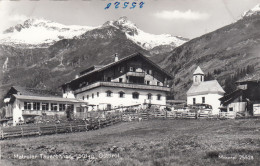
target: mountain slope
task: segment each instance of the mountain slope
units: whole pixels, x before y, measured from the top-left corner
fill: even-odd
[[[150,34],[138,29],[136,25],[130,21],[126,17],[122,17],[117,20],[107,22],[101,26],[97,27],[93,27],[72,25],[68,26],[53,22],[48,20],[40,19],[30,19],[26,20],[23,24],[19,24],[4,31],[4,32],[0,37],[0,44],[13,46],[18,47],[36,47],[40,48],[49,46],[60,40],[64,39],[81,38],[85,36],[81,34],[83,34],[90,30],[99,29],[112,26],[120,30],[125,33],[128,39],[134,42],[143,48],[149,50],[157,46],[166,45],[171,47],[171,50],[176,47],[186,42],[188,39],[180,37],[176,37],[168,34],[156,35]]]
[[[23,24],[19,24],[4,31],[2,35],[0,37],[0,44],[15,46],[30,47],[47,47],[62,39],[71,39],[75,36],[78,36],[86,32],[86,31],[94,29],[94,27],[83,26],[73,25],[68,26],[53,22],[48,20],[40,19],[27,19]]]
[[[202,36],[194,39],[178,47],[171,52],[170,55],[165,55],[160,63],[161,66],[171,72],[175,77],[173,84],[176,98],[180,98],[185,99],[187,91],[191,85],[192,81],[192,74],[196,67],[199,65],[205,73],[211,73],[219,82],[223,87],[225,84],[225,80],[231,76],[235,77],[235,75],[249,66],[254,68],[254,72],[249,74],[256,74],[260,72],[260,15],[257,10],[255,13],[242,17],[241,19],[234,23]],[[229,88],[225,90],[229,93]]]
[[[0,72],[0,99],[12,85],[16,85],[41,88],[46,89],[57,89],[59,86],[75,77],[80,71],[95,64],[105,64],[110,62],[114,59],[113,54],[118,52],[120,58],[136,52],[140,52],[148,56],[150,56],[149,52],[145,50],[127,38],[127,36],[120,30],[112,26],[100,28],[88,31],[84,34],[85,38],[64,39],[57,42],[53,45],[47,48],[17,48],[9,46],[0,45],[0,67],[2,67],[2,72]]]

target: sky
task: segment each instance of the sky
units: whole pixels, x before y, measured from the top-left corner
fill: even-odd
[[[22,22],[30,18],[42,18],[67,25],[99,26],[110,20],[115,20],[123,16],[125,16],[131,21],[136,24],[137,27],[146,32],[154,34],[171,34],[176,36],[180,36],[191,39],[212,31],[234,22],[239,19],[244,12],[252,8],[258,4],[260,4],[260,0],[18,0],[14,1],[8,0],[0,0],[0,32],[12,26]],[[133,2],[137,3],[136,7],[132,9],[129,8]],[[125,2],[129,2],[128,8],[123,8]],[[116,10],[114,3],[120,2],[119,6]],[[104,8],[111,2],[111,6],[107,9]],[[141,9],[139,5],[142,2],[144,3]]]

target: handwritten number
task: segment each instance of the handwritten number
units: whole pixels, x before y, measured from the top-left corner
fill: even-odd
[[[120,3],[120,2],[115,2],[114,4],[116,9],[120,7],[118,7]]]
[[[106,7],[105,8],[105,9],[109,9],[109,8],[111,5],[111,3],[108,3]]]
[[[132,4],[130,8],[130,9],[134,9],[136,7],[137,3],[136,2],[132,2]],[[114,5],[115,5],[115,9],[118,9],[120,5],[120,2],[115,2]],[[129,6],[129,2],[124,2],[124,6],[123,7],[124,9],[128,7]],[[112,4],[113,3],[108,3],[106,7],[104,8],[105,10],[110,8]],[[139,5],[140,8],[144,8],[143,7],[145,3],[144,2],[140,2]]]
[[[129,3],[130,2],[125,2],[124,5],[123,9],[124,7],[124,9],[127,8],[127,7]]]
[[[144,2],[140,2],[139,4],[141,9],[142,7],[143,9]]]
[[[133,2],[132,5],[133,6],[129,9],[132,9],[136,7],[136,2]]]

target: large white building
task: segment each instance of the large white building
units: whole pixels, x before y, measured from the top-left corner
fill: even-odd
[[[88,109],[98,110],[113,109],[120,107],[149,103],[159,105],[166,105],[166,93],[170,91],[168,85],[168,81],[173,77],[146,57],[139,53],[136,53],[119,60],[116,53],[114,62],[103,66],[93,66],[83,71],[73,80],[62,85],[64,98],[74,98],[86,101],[90,107]]]
[[[219,99],[223,96],[225,92],[221,86],[219,84],[217,80],[205,81],[204,80],[204,74],[199,65],[193,74],[193,83],[189,90],[187,92],[187,104],[193,105],[196,104],[207,104],[211,105],[213,110],[212,111],[213,114],[217,114],[219,113],[220,101]]]

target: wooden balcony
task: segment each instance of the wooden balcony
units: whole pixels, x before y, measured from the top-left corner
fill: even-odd
[[[126,76],[142,77],[145,77],[145,72],[128,72],[127,71]]]
[[[112,87],[129,88],[134,89],[151,90],[164,91],[169,92],[170,90],[170,88],[169,87],[161,86],[150,85],[142,84],[135,84],[127,83],[111,82],[97,82],[89,85],[76,90],[75,89],[75,94],[81,93],[88,90],[95,88],[104,86],[105,87]]]

